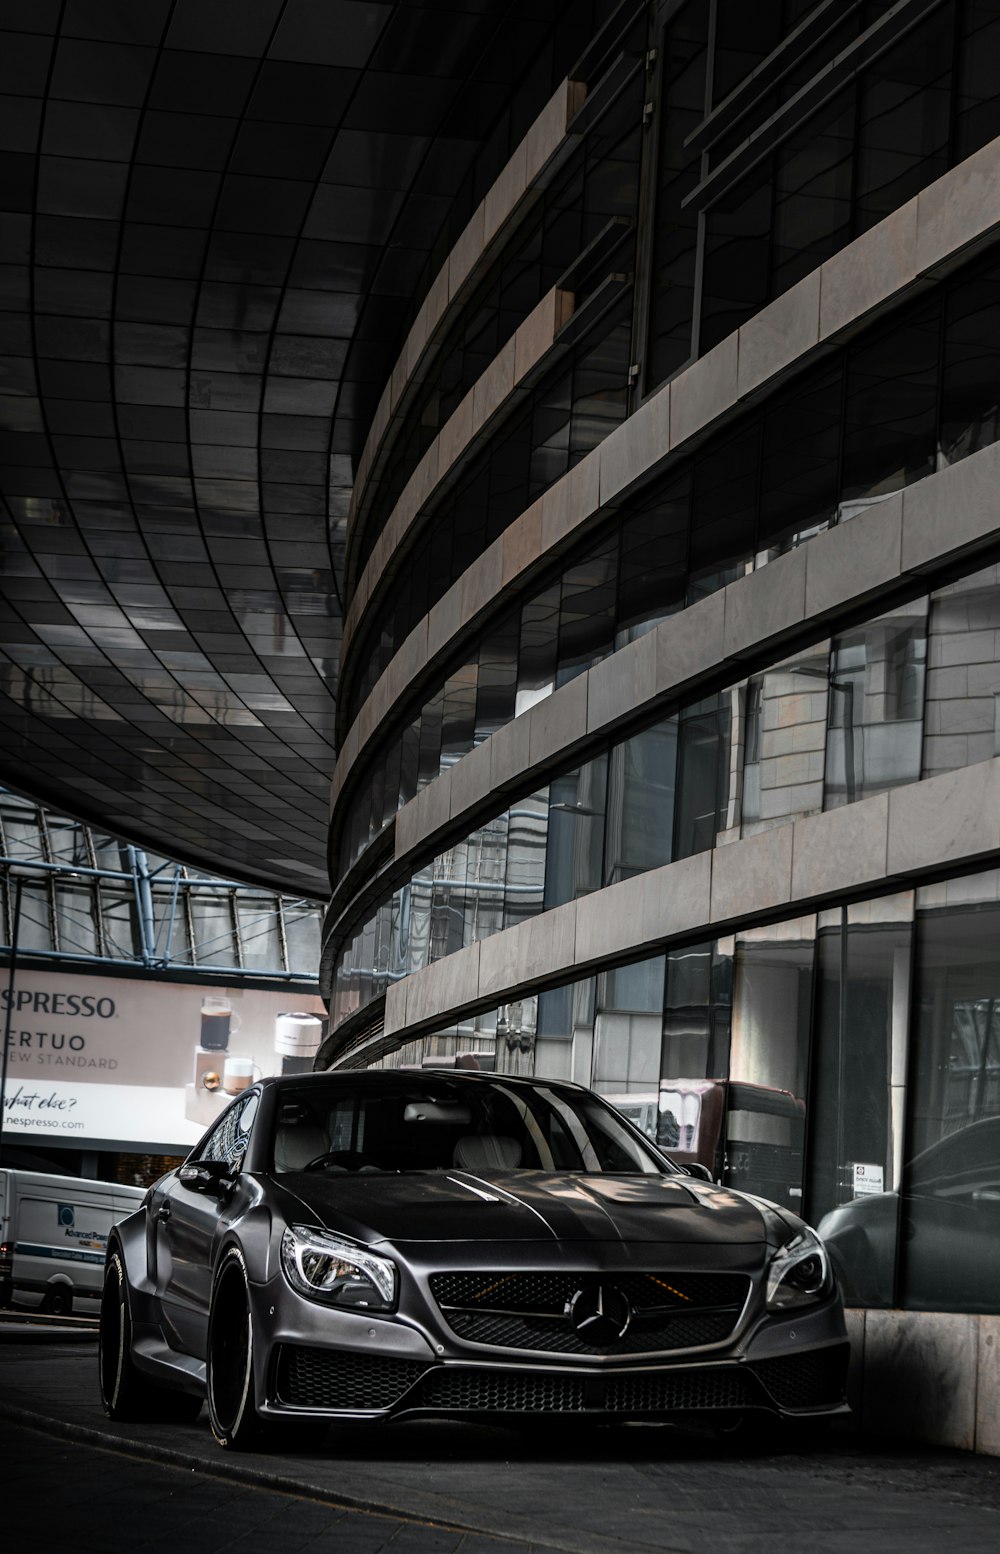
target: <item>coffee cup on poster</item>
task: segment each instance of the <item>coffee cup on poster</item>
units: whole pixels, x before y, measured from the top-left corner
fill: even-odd
[[[227,997],[211,995],[203,998],[201,1008],[200,1046],[205,1050],[222,1052],[227,1050],[230,1037],[240,1029],[240,1017],[233,1011],[231,1002]]]
[[[250,1058],[232,1055],[226,1058],[223,1071],[223,1089],[229,1095],[235,1096],[247,1089],[255,1079],[260,1077],[260,1071]]]

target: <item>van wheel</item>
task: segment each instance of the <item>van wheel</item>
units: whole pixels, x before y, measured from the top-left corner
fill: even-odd
[[[52,1285],[46,1291],[41,1304],[40,1309],[43,1313],[58,1316],[68,1316],[72,1314],[73,1304],[72,1292],[66,1285]]]
[[[99,1376],[102,1406],[110,1419],[121,1422],[193,1422],[201,1411],[201,1397],[157,1386],[135,1369],[131,1354],[132,1328],[123,1263],[119,1250],[114,1250],[106,1266],[99,1323]]]

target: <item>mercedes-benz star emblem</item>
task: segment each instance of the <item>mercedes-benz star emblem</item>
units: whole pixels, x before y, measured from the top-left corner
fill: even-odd
[[[612,1284],[599,1283],[586,1286],[577,1292],[567,1304],[566,1311],[573,1328],[582,1341],[594,1347],[607,1347],[623,1338],[630,1324],[632,1314],[630,1306],[622,1291]]]

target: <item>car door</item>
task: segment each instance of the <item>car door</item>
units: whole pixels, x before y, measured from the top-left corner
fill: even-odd
[[[186,1186],[177,1173],[155,1204],[156,1266],[162,1316],[170,1346],[203,1359],[206,1352],[208,1319],[215,1251],[220,1234],[233,1217],[235,1193],[205,1193]],[[229,1107],[191,1162],[223,1162],[234,1182],[240,1175],[259,1101],[259,1092],[252,1090]]]

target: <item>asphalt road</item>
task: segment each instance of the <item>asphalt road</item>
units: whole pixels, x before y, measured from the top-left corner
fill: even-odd
[[[333,1427],[320,1450],[305,1455],[232,1456],[214,1446],[204,1415],[193,1427],[127,1427],[110,1425],[99,1408],[94,1343],[20,1343],[0,1345],[0,1462],[5,1486],[0,1514],[6,1547],[40,1554],[77,1550],[182,1551],[186,1554],[326,1554],[495,1554],[558,1549],[580,1554],[769,1554],[777,1546],[823,1554],[939,1554],[953,1546],[966,1554],[995,1554],[1000,1547],[1000,1460],[835,1435],[830,1445],[742,1459],[730,1456],[706,1433],[659,1426],[516,1430],[442,1423]]]

